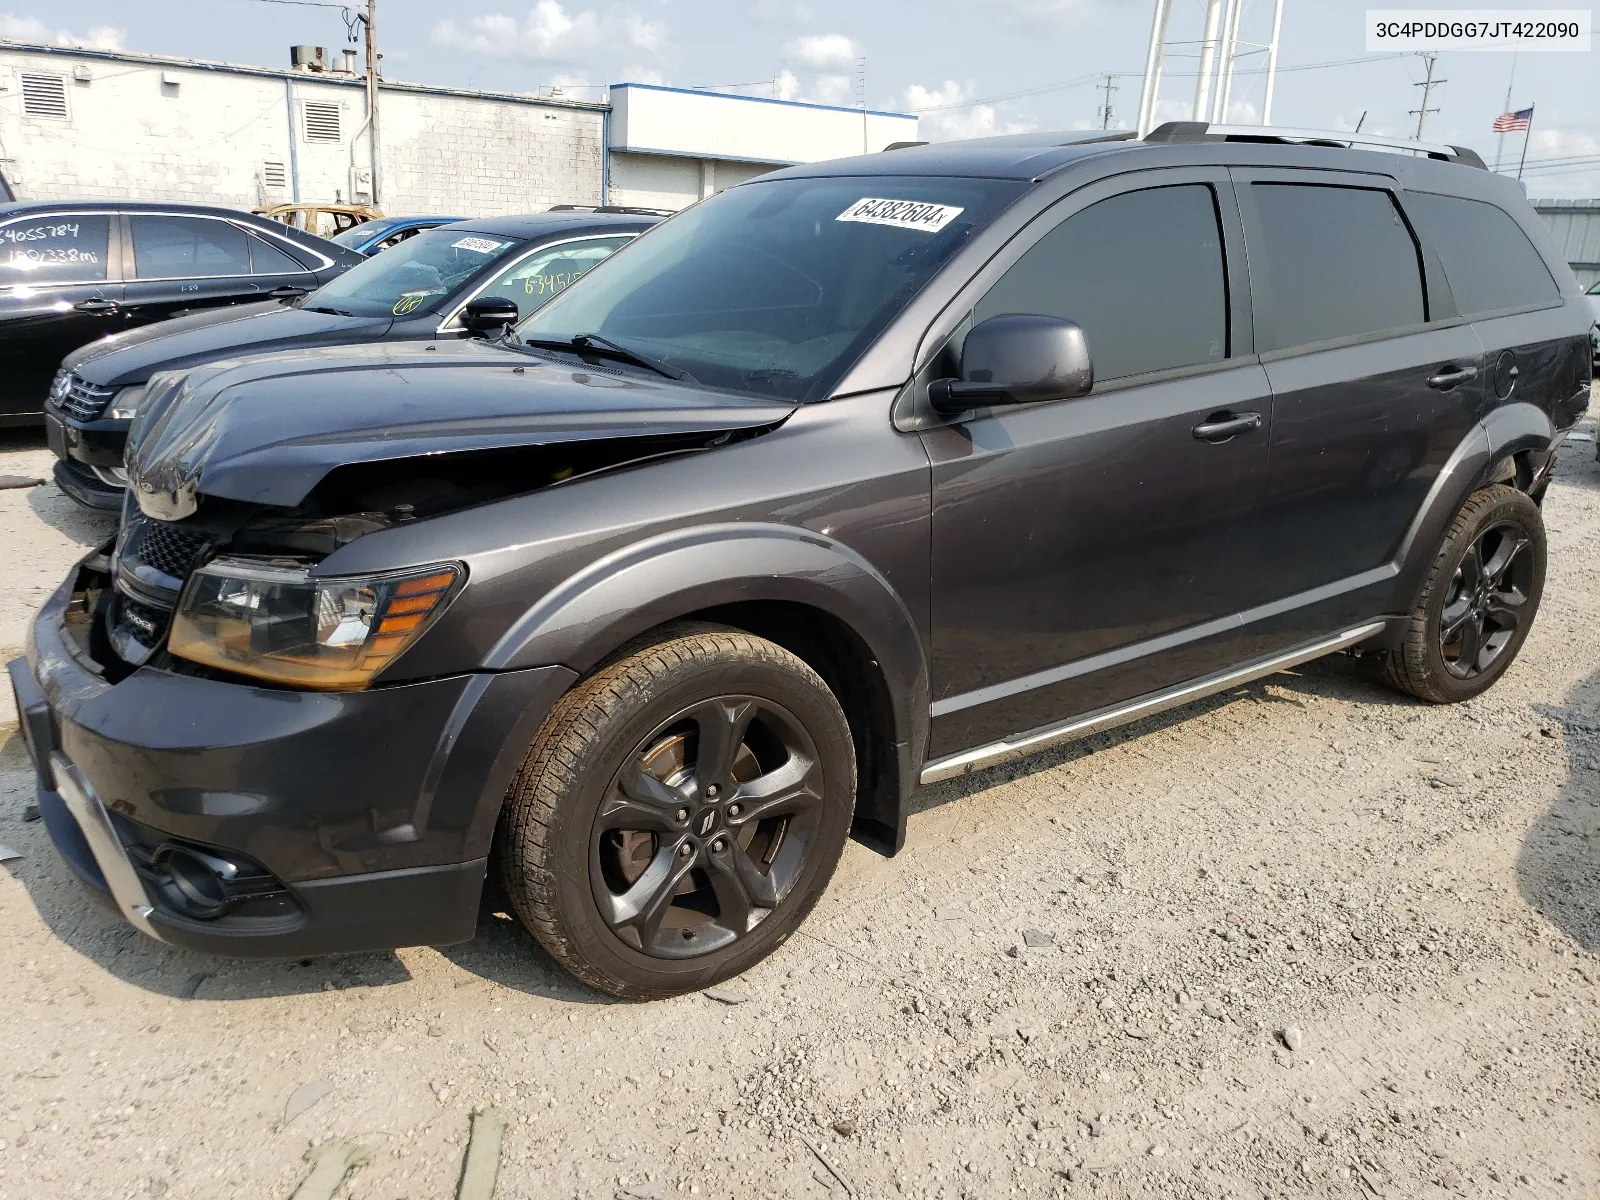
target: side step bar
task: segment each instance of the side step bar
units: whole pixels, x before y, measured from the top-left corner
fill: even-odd
[[[925,785],[964,775],[1174,708],[1356,645],[1387,628],[1385,622],[1379,621],[1357,627],[1266,660],[1248,664],[1062,722],[928,762],[921,771],[920,782]]]

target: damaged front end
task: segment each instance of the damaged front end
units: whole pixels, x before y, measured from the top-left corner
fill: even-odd
[[[365,687],[427,628],[465,583],[465,564],[446,561],[360,579],[321,577],[317,565],[342,546],[370,534],[667,457],[699,453],[768,431],[786,418],[791,408],[634,379],[607,368],[580,370],[466,342],[448,352],[413,348],[359,348],[333,356],[343,369],[330,371],[329,353],[264,356],[154,379],[128,446],[129,491],[105,583],[92,600],[91,634],[113,679],[148,663],[184,672],[218,673],[297,688],[339,690]]]

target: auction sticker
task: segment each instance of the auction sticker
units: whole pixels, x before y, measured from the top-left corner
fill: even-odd
[[[482,254],[487,254],[499,249],[508,243],[480,237],[464,237],[452,243],[452,248],[462,249]]]
[[[835,220],[881,225],[927,232],[938,232],[962,212],[962,208],[923,202],[877,198],[863,198],[853,204],[838,216]]]

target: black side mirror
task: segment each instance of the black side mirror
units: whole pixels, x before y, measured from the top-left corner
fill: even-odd
[[[1093,370],[1084,331],[1073,322],[1057,317],[1028,314],[1006,314],[987,319],[974,326],[963,341],[959,380],[937,379],[928,386],[932,407],[943,415],[955,415],[980,406],[1023,404],[1080,397],[1089,393],[1093,385]]]
[[[479,297],[466,305],[461,314],[461,323],[469,333],[479,336],[499,335],[507,325],[515,324],[520,315],[517,305],[511,300],[500,297]]]

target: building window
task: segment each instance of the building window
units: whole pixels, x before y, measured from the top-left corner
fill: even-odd
[[[287,175],[285,164],[281,162],[268,161],[263,164],[263,185],[268,190],[281,191],[287,188]]]
[[[335,103],[307,101],[304,104],[304,124],[305,140],[309,142],[341,142],[341,106]]]
[[[65,77],[60,75],[23,72],[21,78],[24,116],[58,119],[66,120],[69,116],[68,103]]]

